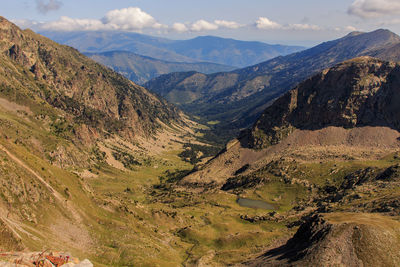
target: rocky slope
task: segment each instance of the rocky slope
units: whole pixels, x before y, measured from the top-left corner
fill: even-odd
[[[120,75],[94,62],[81,54],[75,49],[57,44],[28,30],[22,31],[1,17],[0,26],[0,46],[2,61],[2,69],[1,78],[3,95],[10,100],[22,102],[27,101],[36,103],[44,101],[49,105],[65,112],[67,123],[74,124],[87,128],[89,132],[94,132],[93,136],[101,135],[103,131],[118,133],[126,137],[132,137],[136,134],[141,136],[145,136],[152,132],[160,125],[157,121],[168,123],[180,120],[180,115],[176,109],[143,88],[134,84]]]
[[[145,84],[146,88],[159,94],[174,103],[178,104],[185,110],[194,114],[204,116],[209,120],[218,120],[222,122],[219,126],[224,129],[228,125],[238,128],[247,127],[253,123],[267,106],[276,98],[309,76],[343,61],[360,56],[367,55],[380,56],[384,59],[396,59],[396,46],[400,41],[400,37],[387,30],[378,30],[368,33],[354,32],[342,38],[324,43],[306,50],[286,56],[280,57],[249,67],[230,72],[206,75],[199,73],[184,73],[164,75],[154,79]],[[174,95],[181,95],[183,100],[179,101]]]
[[[143,56],[131,52],[121,51],[110,51],[112,52],[94,53],[85,53],[86,56],[106,66],[123,75],[135,83],[142,84],[149,80],[164,74],[175,72],[197,71],[206,74],[233,70],[235,67],[224,65],[204,62],[198,63],[193,63],[171,62]]]
[[[276,144],[288,136],[296,129],[304,129],[313,130],[333,126],[343,127],[348,129],[365,126],[384,126],[400,131],[400,117],[398,116],[400,109],[397,98],[400,78],[399,65],[389,62],[384,62],[373,58],[363,57],[345,62],[323,72],[301,83],[274,103],[271,107],[267,108],[252,128],[250,136],[243,138],[249,138],[249,147],[260,148]]]
[[[294,236],[284,245],[278,248],[273,249],[251,262],[244,264],[247,266],[312,266],[316,264],[319,266],[398,266],[400,258],[398,249],[400,245],[399,240],[400,233],[398,229],[400,225],[398,221],[380,215],[364,213],[360,214],[356,213],[331,213],[324,215],[315,215],[307,220],[298,230]]]
[[[367,57],[361,57],[340,64],[332,68],[327,69],[303,82],[280,98],[267,108],[251,129],[242,132],[239,138],[228,143],[226,151],[221,153],[204,168],[186,177],[181,183],[215,183],[219,185],[234,175],[244,165],[259,167],[276,157],[287,156],[317,158],[331,146],[331,154],[337,153],[336,157],[341,157],[347,154],[360,157],[363,151],[394,151],[399,148],[399,107],[397,99],[400,73],[398,64]],[[336,150],[342,146],[342,151]],[[305,157],[307,153],[312,154]]]
[[[185,40],[173,40],[145,35],[136,33],[122,32],[42,32],[42,34],[57,42],[69,45],[78,49],[83,52],[90,52],[94,53],[110,51],[127,51],[154,58],[167,61],[192,63],[195,62],[209,62],[238,67],[243,67],[255,64],[272,58],[281,55],[285,55],[302,50],[305,47],[296,46],[274,45],[258,42],[242,41],[211,36],[201,36],[193,39]]]
[[[115,72],[93,61],[72,48],[58,44],[29,30],[22,31],[18,27],[1,17],[0,24],[0,252],[9,251],[69,251],[81,258],[88,258],[97,265],[137,265],[141,264],[160,265],[180,257],[169,244],[156,241],[163,238],[180,242],[172,234],[163,232],[156,233],[149,223],[143,224],[143,215],[152,211],[138,204],[136,198],[147,199],[143,195],[154,181],[169,167],[184,165],[174,153],[169,158],[166,151],[181,151],[182,143],[192,140],[191,131],[185,127],[184,116],[173,106]],[[129,259],[120,255],[122,250],[133,257]],[[144,252],[158,256],[140,258]]]

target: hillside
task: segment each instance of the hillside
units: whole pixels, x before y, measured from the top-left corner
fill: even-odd
[[[203,36],[187,40],[173,40],[145,35],[136,33],[121,32],[42,32],[42,34],[57,42],[74,47],[83,52],[97,53],[111,51],[126,51],[166,61],[191,63],[198,62],[208,62],[237,67],[243,67],[255,64],[275,57],[281,55],[285,55],[302,50],[305,47],[278,45],[272,45],[260,42],[242,41],[211,36]]]
[[[385,60],[392,61],[400,61],[400,44],[396,44],[387,48],[375,50],[367,54],[370,56],[378,58]]]
[[[352,33],[342,38],[324,43],[306,50],[286,56],[280,57],[249,67],[230,72],[205,75],[200,73],[176,73],[163,75],[148,82],[144,86],[150,90],[162,96],[181,107],[186,111],[205,118],[210,121],[221,121],[220,125],[217,125],[217,130],[225,128],[229,125],[237,129],[250,126],[270,103],[270,102],[290,89],[298,83],[315,73],[345,60],[364,55],[381,56],[385,59],[395,59],[396,48],[400,41],[400,37],[388,30],[378,30],[370,33]],[[176,95],[180,95],[182,100],[177,100]],[[392,49],[390,53],[388,49]]]
[[[209,183],[222,184],[243,166],[249,165],[247,171],[261,166],[263,161],[268,161],[275,157],[279,157],[302,154],[313,150],[323,152],[331,146],[333,150],[322,157],[327,157],[331,154],[340,153],[336,147],[343,147],[342,155],[336,157],[348,156],[359,157],[358,153],[366,149],[372,155],[375,148],[381,154],[383,148],[387,152],[396,150],[400,144],[397,139],[400,125],[397,97],[398,84],[400,75],[398,71],[398,64],[367,57],[361,57],[340,64],[324,71],[301,83],[292,90],[276,100],[271,106],[266,109],[251,129],[242,132],[238,139],[229,142],[227,151],[220,154],[203,169],[188,176],[183,181],[199,183]],[[358,147],[353,149],[354,153],[350,153],[351,147]],[[318,154],[309,157],[319,158]]]
[[[267,252],[257,259],[251,262],[247,262],[245,266],[310,266],[317,263],[320,266],[396,266],[400,264],[398,251],[400,234],[398,230],[399,222],[386,217],[374,214],[362,213],[331,213],[324,215],[317,215],[310,218],[285,245]]]
[[[398,99],[400,84],[399,64],[368,57],[359,57],[339,64],[309,78],[275,101],[263,114],[253,127],[227,144],[226,149],[201,168],[193,171],[176,182],[176,190],[198,192],[225,192],[236,195],[239,205],[258,208],[255,214],[245,213],[239,217],[251,225],[270,225],[274,223],[285,223],[286,229],[297,232],[290,238],[280,238],[271,243],[263,252],[251,255],[240,266],[329,266],[333,264],[348,266],[397,266],[399,262],[399,244],[398,217],[400,213],[399,188],[400,174],[399,170],[400,132]],[[262,209],[274,209],[271,213]]]
[[[155,121],[166,123],[180,120],[179,112],[172,106],[161,100],[142,87],[138,86],[107,68],[89,59],[72,48],[59,45],[28,30],[23,32],[2,18],[1,39],[0,48],[2,52],[2,64],[3,68],[1,81],[3,90],[2,95],[9,100],[34,105],[38,109],[42,109],[43,101],[47,102],[45,106],[52,107],[65,112],[67,124],[71,124],[71,133],[75,130],[73,126],[87,125],[89,131],[93,131],[94,135],[102,135],[102,130],[127,136],[139,135],[144,136],[148,135],[161,125]],[[135,130],[126,131],[129,127]]]
[[[117,51],[110,51],[112,52],[94,53],[85,53],[86,56],[106,66],[123,75],[135,83],[142,84],[149,80],[164,74],[175,72],[194,71],[208,74],[209,73],[213,73],[234,70],[234,67],[212,63],[203,62],[199,63],[191,63],[173,62],[165,61],[139,55],[131,52]]]
[[[143,224],[143,218],[151,209],[147,208],[143,211],[140,203],[147,199],[144,194],[168,168],[186,169],[190,165],[180,160],[177,155],[182,149],[182,144],[192,139],[192,131],[185,126],[190,123],[176,108],[120,75],[79,53],[76,49],[58,44],[29,30],[22,31],[18,27],[1,17],[0,22],[0,244],[0,252],[11,251],[0,255],[0,262],[14,251],[66,251],[81,258],[90,258],[96,266],[140,264],[161,264],[168,262],[181,261],[179,252],[170,248],[170,244],[156,244],[165,234],[178,245],[179,239],[164,231],[154,232],[154,223]],[[142,253],[153,253],[154,257],[141,258]],[[120,257],[122,252],[130,254],[133,258]]]

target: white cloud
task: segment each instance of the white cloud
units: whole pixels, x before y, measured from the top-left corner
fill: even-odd
[[[331,29],[337,32],[350,32],[359,31],[356,27],[352,26],[348,25],[350,26],[338,27],[333,28]]]
[[[43,14],[45,14],[50,11],[54,11],[60,9],[62,5],[62,2],[58,0],[49,0],[47,3],[43,0],[36,0],[36,7],[39,12]]]
[[[255,24],[256,28],[264,30],[293,30],[297,31],[302,30],[302,31],[307,30],[318,31],[323,29],[319,26],[310,24],[289,24],[283,25],[273,21],[265,17],[259,17]]]
[[[373,18],[380,17],[388,15],[400,15],[400,0],[355,0],[349,8],[348,13],[352,15],[358,16],[362,18]]]
[[[353,26],[347,26],[343,28],[345,29],[343,30],[351,32],[356,31],[358,31],[356,30],[358,29]]]
[[[66,31],[89,31],[104,30],[108,30],[112,29],[110,25],[103,24],[100,20],[92,19],[76,19],[64,16],[62,16],[59,20],[51,22],[39,24],[39,28],[43,30]]]
[[[146,28],[153,28],[158,29],[165,28],[165,26],[159,23],[150,15],[137,7],[130,7],[128,8],[118,9],[107,12],[106,16],[102,20],[103,23],[110,26],[115,29],[120,30],[124,30],[131,31],[140,30]]]
[[[202,19],[192,23],[180,23],[178,22],[173,24],[170,28],[171,31],[176,31],[174,32],[182,33],[190,31],[194,32],[207,31],[218,30],[216,29],[222,28],[237,29],[243,26],[238,23],[233,21],[221,20],[216,20],[212,23]]]
[[[272,21],[265,17],[259,17],[255,24],[258,29],[270,30],[271,29],[280,29],[283,27],[279,23]]]
[[[173,31],[181,33],[186,32],[189,30],[187,26],[185,24],[181,23],[174,23],[171,28]]]
[[[154,17],[137,7],[130,7],[128,8],[119,9],[108,11],[102,19],[72,18],[64,16],[55,21],[45,22],[37,22],[29,20],[22,20],[14,21],[22,28],[31,28],[35,30],[70,31],[108,31],[113,30],[142,32],[147,29],[158,30],[159,33],[175,32],[179,33],[213,31],[221,28],[234,29],[238,29],[244,27],[255,27],[262,30],[299,31],[319,31],[324,29],[319,26],[305,23],[297,24],[281,24],[264,17],[259,17],[255,24],[243,25],[233,21],[219,19],[212,22],[202,19],[196,21],[191,23],[187,22],[183,23],[177,22],[169,26],[159,23]]]
[[[129,7],[131,8],[118,9],[110,11],[100,20],[96,19],[80,19],[63,16],[58,20],[44,23],[40,23],[28,20],[20,21],[18,25],[25,28],[30,27],[36,28],[42,30],[67,31],[86,31],[109,30],[136,31],[140,31],[147,28],[156,29],[165,29],[169,27],[159,23],[150,15],[136,7]]]
[[[218,29],[218,25],[214,24],[204,20],[198,20],[191,25],[190,30],[193,31],[197,32],[200,31],[205,31],[216,30]]]
[[[219,20],[215,20],[214,23],[215,24],[221,27],[233,29],[237,29],[243,26],[238,23],[233,21]]]
[[[320,26],[307,24],[290,24],[288,25],[283,27],[283,29],[292,30],[309,30],[318,31],[323,29]]]

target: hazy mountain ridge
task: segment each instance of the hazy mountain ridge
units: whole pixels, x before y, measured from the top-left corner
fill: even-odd
[[[286,56],[281,56],[253,66],[225,73],[206,75],[195,73],[188,73],[163,75],[146,83],[145,87],[159,94],[174,103],[178,104],[185,110],[197,115],[201,114],[210,120],[218,120],[230,124],[234,123],[236,128],[247,127],[253,123],[271,101],[290,89],[298,83],[315,73],[345,60],[364,55],[383,55],[384,59],[389,57],[382,54],[385,50],[393,49],[400,41],[400,37],[388,30],[378,30],[370,33],[353,33],[339,39],[323,43],[312,48]],[[191,102],[180,102],[170,97],[177,94],[191,96]]]
[[[237,67],[242,67],[252,65],[261,62],[279,55],[284,55],[305,49],[304,47],[296,46],[272,45],[260,42],[241,41],[237,40],[210,36],[203,36],[188,40],[172,40],[164,38],[148,36],[142,34],[121,32],[117,33],[111,32],[42,32],[42,34],[60,43],[69,45],[78,49],[83,52],[88,52],[127,51],[154,58],[167,61],[191,63],[198,62],[208,62]]]
[[[223,38],[212,36],[200,36],[193,39],[180,41],[174,43],[168,44],[168,48],[178,53],[200,61],[205,61],[214,62],[227,65],[241,67],[252,65],[277,56],[285,55],[305,49],[306,48],[300,46],[274,45],[253,41],[241,41],[228,38]]]
[[[164,74],[175,72],[196,71],[206,74],[233,70],[235,67],[206,62],[194,63],[174,62],[159,60],[154,58],[142,56],[131,52],[121,51],[109,51],[111,52],[95,53],[85,53],[85,55],[123,75],[135,83],[142,84],[149,80]]]

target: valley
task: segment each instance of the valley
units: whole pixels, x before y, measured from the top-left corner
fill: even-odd
[[[397,54],[400,37],[386,29],[366,33],[356,32],[303,51],[298,47],[282,48],[285,54],[250,67],[211,74],[180,72],[162,75],[140,86],[113,70],[93,61],[74,48],[59,44],[28,29],[24,30],[0,16],[0,265],[13,266],[24,259],[14,259],[20,254],[49,252],[89,260],[95,266],[317,266],[400,266],[400,189],[400,122],[399,111],[400,67]],[[197,61],[189,51],[177,53],[179,46],[171,41],[133,33],[127,36],[154,45],[149,53],[170,46],[168,56]],[[108,40],[123,34],[91,32],[87,37],[104,48],[114,44]],[[201,37],[187,41],[194,50],[199,39],[201,47],[215,37]],[[78,42],[82,33],[61,34],[71,43]],[[221,42],[237,42],[221,38]],[[95,41],[101,34],[105,39]],[[97,47],[86,47],[93,52]]]

